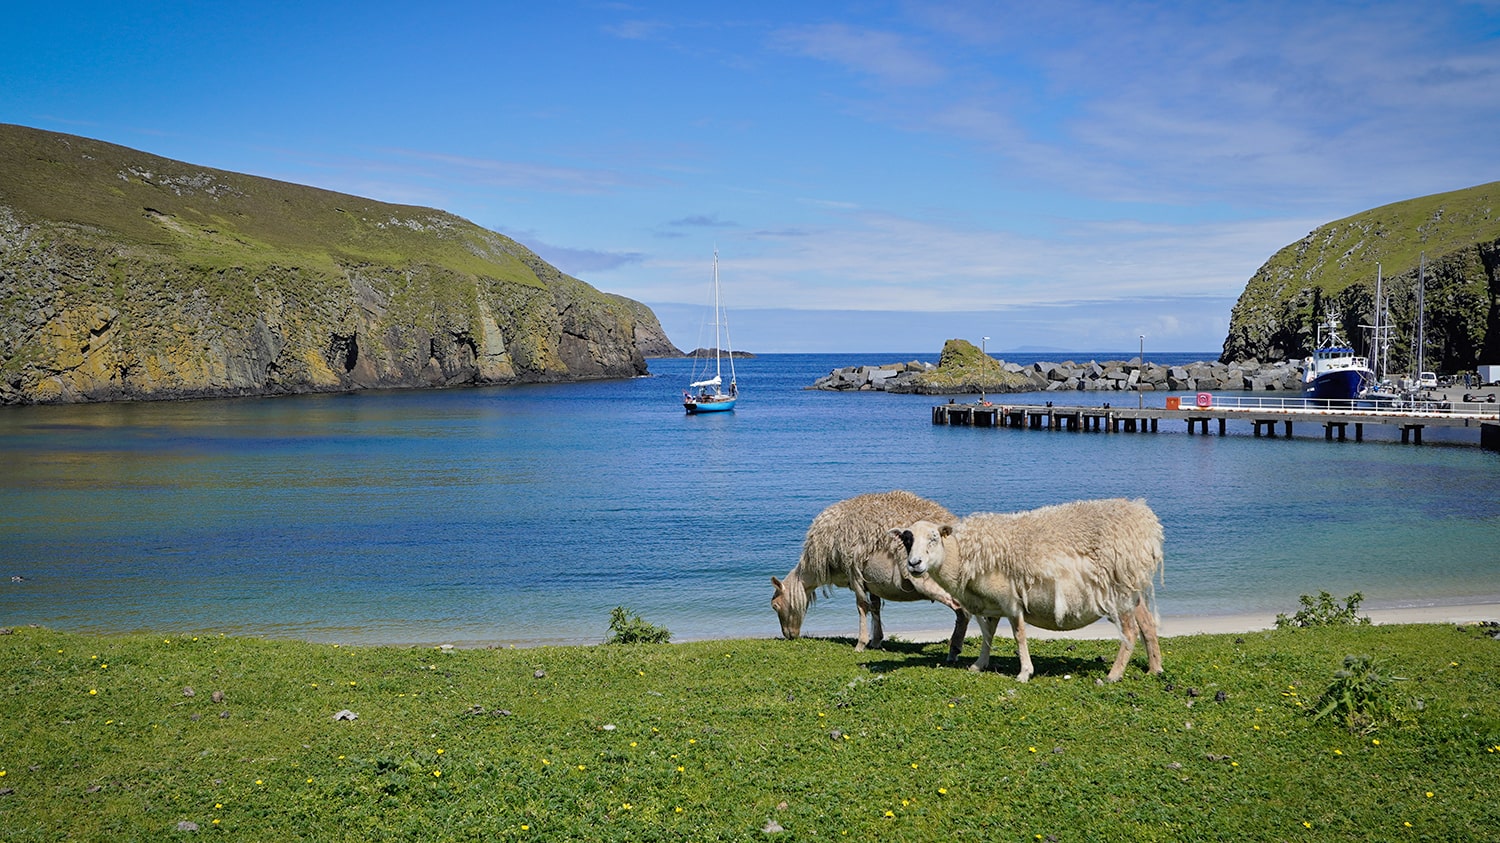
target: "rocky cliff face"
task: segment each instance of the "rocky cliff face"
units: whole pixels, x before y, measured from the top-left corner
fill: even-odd
[[[157,399],[624,377],[647,372],[638,339],[661,335],[660,325],[645,305],[598,291],[550,266],[520,244],[442,211],[386,203],[186,164],[82,138],[0,124],[0,403]]]
[[[1421,275],[1425,304],[1425,368],[1450,373],[1471,370],[1480,363],[1500,363],[1500,186],[1499,182],[1389,205],[1322,226],[1298,242],[1281,249],[1251,278],[1233,310],[1221,360],[1273,360],[1306,357],[1316,342],[1316,329],[1330,311],[1338,313],[1345,338],[1363,353],[1369,349],[1368,331],[1359,326],[1372,324],[1378,263],[1383,276],[1382,289],[1394,330],[1389,356],[1391,373],[1409,372],[1414,354],[1417,317],[1416,290]]]
[[[619,297],[619,301],[631,309],[635,320],[635,343],[637,348],[645,358],[660,358],[681,357],[685,354],[673,344],[662,327],[657,316],[648,306],[630,299]]]

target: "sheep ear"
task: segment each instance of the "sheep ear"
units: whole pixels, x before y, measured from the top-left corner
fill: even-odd
[[[909,553],[912,548],[914,540],[913,533],[908,529],[893,528],[888,531],[889,535],[897,538]]]
[[[941,526],[939,531],[941,536],[946,537],[952,536],[954,534],[955,530],[954,526],[950,524],[945,524]]]

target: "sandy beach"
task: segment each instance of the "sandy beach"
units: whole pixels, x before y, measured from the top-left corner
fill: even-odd
[[[1500,603],[1468,603],[1436,606],[1366,609],[1362,606],[1358,613],[1360,617],[1368,617],[1372,624],[1409,624],[1414,623],[1469,624],[1500,620]],[[1183,616],[1161,615],[1160,620],[1160,635],[1164,637],[1204,634],[1220,634],[1253,632],[1275,628],[1275,614],[1256,613],[1252,614],[1213,616]],[[1118,637],[1118,632],[1112,623],[1102,620],[1085,628],[1069,631],[1050,631],[1028,624],[1027,633],[1029,638],[1110,639]],[[887,634],[904,639],[922,642],[946,641],[953,630],[949,627],[906,631],[887,629]],[[996,635],[1010,636],[1009,625],[1001,622]],[[978,635],[978,626],[971,624],[969,636]],[[1284,613],[1293,614],[1297,607],[1291,607]]]

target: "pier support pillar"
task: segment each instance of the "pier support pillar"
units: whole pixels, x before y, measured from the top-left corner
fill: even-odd
[[[1226,435],[1227,419],[1222,417],[1218,419],[1218,434],[1221,438]],[[1205,433],[1207,433],[1207,425],[1205,420]]]
[[[1500,451],[1500,425],[1487,423],[1481,425],[1480,445],[1483,450]]]

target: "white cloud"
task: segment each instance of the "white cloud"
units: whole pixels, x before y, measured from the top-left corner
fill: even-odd
[[[782,28],[773,35],[772,44],[787,51],[836,64],[854,72],[873,77],[885,83],[901,86],[930,86],[943,81],[948,75],[943,66],[912,46],[908,36],[834,23]]]

